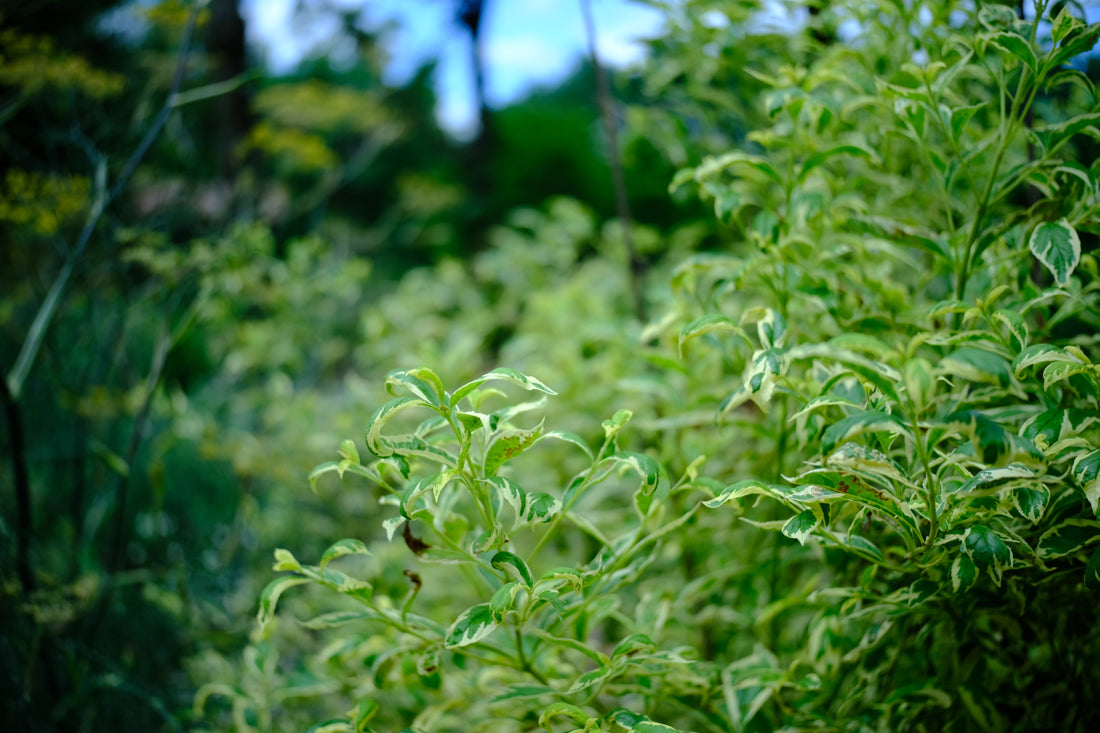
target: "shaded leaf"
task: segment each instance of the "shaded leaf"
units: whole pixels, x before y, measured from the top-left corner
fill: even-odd
[[[1095,591],[1100,591],[1100,548],[1097,548],[1092,554],[1086,566],[1084,576],[1084,583],[1086,588]]]
[[[976,583],[978,575],[978,568],[969,556],[962,554],[958,554],[952,562],[951,571],[951,575],[952,589],[957,593],[965,592],[971,588]]]
[[[962,550],[978,568],[987,571],[997,585],[999,585],[1003,571],[1011,566],[1013,556],[1010,549],[996,532],[984,525],[976,525],[967,529],[963,539]]]
[[[1035,551],[1041,559],[1054,559],[1075,553],[1100,540],[1100,524],[1094,521],[1088,520],[1073,519],[1062,523],[1044,533],[1040,538]]]

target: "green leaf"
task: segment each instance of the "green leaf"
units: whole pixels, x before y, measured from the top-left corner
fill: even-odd
[[[371,730],[368,725],[369,721],[377,712],[379,708],[378,701],[366,699],[360,700],[355,710],[355,733],[367,733]]]
[[[581,675],[576,679],[566,692],[572,694],[588,688],[603,682],[613,675],[616,671],[614,667],[608,666],[600,666]]]
[[[1092,520],[1070,519],[1050,529],[1041,536],[1036,547],[1036,553],[1042,560],[1055,559],[1075,553],[1100,540],[1100,524]]]
[[[1092,366],[1087,364],[1064,362],[1055,362],[1047,365],[1043,371],[1043,384],[1045,390],[1050,390],[1052,386],[1059,382],[1067,380],[1076,375],[1081,374],[1091,374],[1093,370]]]
[[[902,374],[891,366],[880,361],[870,359],[847,348],[842,348],[843,344],[858,343],[849,335],[842,335],[825,344],[803,344],[791,348],[786,355],[789,360],[796,360],[817,358],[842,364],[851,371],[876,388],[895,402],[899,400],[896,385],[902,381]],[[866,343],[868,339],[860,339],[857,341]]]
[[[1012,482],[1018,483],[1020,480],[1033,478],[1036,474],[1035,470],[1023,464],[1014,463],[1002,467],[988,468],[981,470],[958,488],[957,493],[964,493],[980,489],[986,490]]]
[[[473,606],[462,612],[449,629],[445,638],[444,645],[450,649],[464,647],[478,642],[486,637],[496,629],[497,625],[494,621],[490,604],[484,603]]]
[[[876,411],[860,411],[846,417],[826,428],[822,437],[822,447],[825,452],[831,453],[840,442],[847,441],[856,436],[869,432],[885,432],[894,435],[902,435],[911,440],[912,434],[908,427],[904,425],[898,417],[888,413]]]
[[[703,502],[704,506],[711,508],[716,508],[730,501],[749,495],[759,494],[776,497],[776,492],[768,485],[756,480],[748,479],[725,487],[719,495]]]
[[[601,423],[605,434],[605,439],[609,439],[616,435],[630,420],[633,416],[633,412],[626,409],[619,409],[612,416]]]
[[[1064,287],[1080,261],[1081,253],[1080,240],[1076,231],[1064,217],[1058,221],[1043,223],[1036,227],[1029,240],[1029,248],[1033,254],[1049,271],[1058,287]]]
[[[1051,37],[1055,44],[1059,43],[1071,33],[1084,27],[1084,23],[1069,11],[1068,4],[1063,6],[1058,14],[1053,21],[1051,31]]]
[[[787,521],[782,528],[781,533],[788,537],[798,540],[800,544],[805,545],[806,541],[814,531],[818,525],[819,521],[815,513],[811,510],[804,510]]]
[[[1093,591],[1100,591],[1100,548],[1097,548],[1092,554],[1086,566],[1084,576],[1084,581],[1085,587]]]
[[[1022,62],[1034,73],[1038,71],[1038,59],[1035,51],[1025,38],[1010,32],[996,32],[987,36],[988,41]]]
[[[431,406],[437,408],[443,404],[445,394],[441,380],[432,370],[423,368],[408,370],[395,370],[388,373],[385,382],[387,391],[392,395],[396,396],[398,387],[402,388],[411,393],[417,398]]]
[[[594,459],[594,454],[585,440],[581,437],[573,432],[558,430],[545,432],[542,437],[543,440],[550,439],[560,440],[564,442],[570,443],[580,448],[590,459]]]
[[[959,142],[963,131],[968,123],[978,111],[987,107],[988,105],[983,103],[952,109],[950,113],[950,127],[953,140],[957,143]]]
[[[524,582],[528,588],[533,587],[533,579],[530,571],[525,561],[521,558],[513,553],[501,550],[495,553],[490,562],[494,568],[500,569],[504,566],[510,567],[513,574]]]
[[[612,455],[605,459],[602,463],[607,464],[614,464],[622,468],[629,469],[636,473],[641,479],[641,489],[644,494],[649,495],[657,488],[660,478],[660,471],[659,466],[655,460],[646,455],[627,451],[623,451]]]
[[[652,721],[642,721],[634,726],[631,730],[634,733],[680,733],[679,729],[677,729],[665,724]]]
[[[952,587],[955,593],[962,593],[967,591],[976,583],[978,575],[978,569],[974,562],[967,556],[963,554],[958,554],[952,562],[951,571],[951,577]]]
[[[526,492],[517,484],[508,478],[497,476],[492,476],[483,480],[492,488],[492,492],[503,504],[507,504],[512,508],[515,518],[513,529],[526,522],[527,498]]]
[[[742,326],[749,323],[756,323],[758,336],[764,350],[771,350],[783,346],[787,335],[787,323],[781,314],[773,309],[761,307],[754,307],[745,311],[739,320]]]
[[[1041,520],[1046,507],[1050,499],[1050,491],[1044,484],[1035,484],[1031,486],[1021,486],[1015,489],[1012,494],[1013,503],[1022,516],[1033,524]]]
[[[968,436],[975,451],[987,465],[1000,465],[1007,462],[1034,460],[1042,459],[1042,455],[1031,441],[1012,434],[997,423],[976,410],[964,410],[945,417],[943,427],[958,430]]]
[[[1013,361],[1012,366],[1015,374],[1019,377],[1029,367],[1045,364],[1061,362],[1073,364],[1083,364],[1081,360],[1064,349],[1045,343],[1039,343],[1026,347]]]
[[[536,685],[513,684],[509,686],[488,701],[491,703],[495,703],[517,698],[534,697],[549,694],[556,694],[556,691],[549,687]]]
[[[308,583],[308,579],[296,576],[284,576],[275,579],[268,583],[261,593],[259,609],[257,616],[257,620],[261,627],[266,627],[274,613],[279,598],[283,592],[292,587]]]
[[[484,468],[486,475],[493,475],[505,463],[519,455],[536,442],[542,437],[543,421],[530,430],[516,429],[502,430],[494,436],[493,442],[486,456]]]
[[[535,377],[528,376],[516,370],[508,368],[498,368],[484,374],[480,377],[459,387],[451,397],[451,404],[455,405],[473,391],[488,382],[506,382],[520,387],[528,391],[538,391],[553,396],[557,393]]]
[[[493,595],[489,603],[490,615],[493,622],[498,624],[502,622],[507,611],[512,609],[516,596],[520,589],[520,585],[515,581],[509,581],[499,588]]]
[[[345,555],[354,554],[370,555],[371,554],[366,545],[361,541],[357,539],[342,539],[332,545],[324,551],[319,566],[322,571],[331,560]]]
[[[656,650],[656,645],[650,637],[641,633],[635,633],[629,635],[620,641],[615,647],[611,655],[613,661],[620,657],[632,657],[637,655],[641,652],[651,652]]]
[[[803,183],[811,171],[830,158],[840,155],[850,155],[867,158],[873,161],[876,157],[872,151],[851,145],[840,145],[827,150],[816,153],[807,159],[804,163],[797,177],[797,183]]]
[[[868,473],[899,480],[903,478],[897,467],[885,453],[855,442],[846,442],[839,446],[828,458],[826,462],[829,466],[843,468],[859,472]]]
[[[1002,309],[993,313],[993,320],[1001,325],[1005,334],[1008,338],[1011,350],[1017,354],[1021,352],[1028,346],[1029,334],[1027,325],[1023,318],[1017,311]]]
[[[545,523],[550,521],[561,512],[561,502],[551,495],[544,492],[537,492],[527,495],[527,506],[525,516],[526,521],[536,523]]]
[[[303,626],[310,629],[327,629],[358,621],[384,619],[380,614],[373,610],[348,610],[325,613],[302,622]]]
[[[1075,459],[1072,469],[1072,473],[1074,477],[1089,503],[1095,517],[1100,519],[1100,449],[1079,456]]]
[[[957,376],[972,382],[986,383],[1001,386],[1008,384],[1010,377],[1009,363],[1004,357],[986,350],[970,346],[964,346],[955,350],[941,361],[939,367],[940,373],[951,376]]]
[[[571,586],[573,590],[580,590],[583,586],[583,577],[581,573],[574,568],[560,567],[551,570],[541,575],[536,584],[537,588],[557,588],[567,585]]]
[[[974,563],[980,569],[986,570],[999,587],[1003,571],[1011,566],[1013,556],[1011,550],[997,534],[991,529],[982,525],[975,525],[967,529],[963,539],[962,550]]]
[[[342,457],[349,461],[356,463],[360,462],[359,454],[353,440],[342,440],[339,453]]]
[[[751,345],[751,341],[745,331],[728,318],[717,314],[710,314],[694,320],[682,329],[679,335],[678,344],[679,355],[683,357],[683,347],[686,342],[710,333],[719,332],[728,332],[739,336]]]
[[[276,561],[273,568],[276,572],[289,571],[301,571],[302,567],[290,551],[282,548],[279,548],[274,551],[274,556]]]
[[[1078,435],[1091,426],[1100,424],[1100,415],[1094,411],[1074,408],[1066,410],[1054,409],[1044,411],[1026,423],[1023,429],[1023,436],[1036,442],[1041,438],[1044,444],[1049,446],[1061,440]]]
[[[540,715],[538,722],[539,726],[551,730],[553,729],[547,727],[547,723],[553,718],[563,716],[570,717],[577,725],[586,725],[594,719],[580,708],[569,703],[561,702],[555,702],[546,707]]]
[[[761,157],[750,155],[739,151],[735,151],[715,157],[706,157],[701,165],[692,170],[688,180],[693,177],[698,183],[736,165],[745,165],[759,171],[778,184],[782,185],[782,180],[771,164]],[[670,189],[674,190],[679,185],[670,185]],[[677,184],[677,179],[674,179],[673,184]]]
[[[915,407],[919,410],[931,404],[935,394],[937,383],[933,373],[933,367],[928,360],[921,358],[916,358],[908,361],[902,366],[902,377],[907,392]]]
[[[1100,39],[1100,23],[1094,23],[1089,25],[1072,29],[1062,41],[1048,62],[1049,67],[1056,67],[1080,54],[1090,51]]]
[[[386,423],[398,413],[410,408],[421,406],[430,407],[429,403],[423,400],[410,397],[399,397],[385,403],[374,412],[368,424],[365,441],[367,447],[376,457],[387,457],[394,454],[393,442],[382,436],[382,430]]]

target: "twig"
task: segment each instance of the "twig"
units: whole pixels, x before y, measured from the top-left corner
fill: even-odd
[[[125,462],[127,470],[125,474],[119,474],[116,487],[114,535],[108,568],[117,571],[124,537],[125,513],[130,476],[132,467],[141,444],[143,435],[164,367],[169,350],[173,340],[170,332],[166,332],[159,338],[155,348],[146,384],[146,394],[140,409],[134,420]]]

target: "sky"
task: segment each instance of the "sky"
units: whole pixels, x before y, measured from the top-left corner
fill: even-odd
[[[455,19],[456,0],[326,0],[332,5],[363,10],[366,26],[375,30],[392,22],[394,31],[387,39],[390,58],[383,77],[388,84],[403,85],[422,64],[436,60],[437,116],[442,127],[457,139],[468,140],[476,134],[478,116],[473,86],[468,35]],[[552,85],[565,79],[588,51],[580,0],[487,0],[481,31],[486,49],[486,92],[490,106],[502,106],[520,99],[535,87]],[[309,0],[241,0],[241,9],[252,46],[265,52],[268,65],[277,73],[291,69],[303,56],[332,36],[335,23],[305,23],[292,17],[295,4],[311,5]],[[601,62],[622,68],[644,58],[644,46],[638,40],[658,35],[664,24],[663,14],[637,0],[588,0],[592,6]],[[1100,0],[1082,1],[1089,22],[1100,20]],[[793,19],[774,16],[779,25],[797,24]]]
[[[486,93],[490,106],[504,105],[521,98],[535,87],[551,85],[564,80],[588,51],[580,0],[487,0],[481,31],[486,52]],[[392,20],[396,29],[388,40],[391,57],[384,76],[386,82],[397,86],[408,80],[418,67],[436,58],[439,62],[436,72],[437,114],[442,127],[458,139],[469,139],[476,131],[477,113],[472,76],[468,35],[454,18],[456,0],[332,0],[336,6],[365,8],[366,25],[375,29]],[[294,0],[242,0],[241,8],[252,45],[265,51],[268,63],[276,72],[289,70],[306,52],[329,37],[333,28],[292,22]],[[599,54],[604,64],[622,67],[642,59],[644,50],[638,39],[657,35],[664,22],[660,12],[632,0],[590,0],[597,32]]]

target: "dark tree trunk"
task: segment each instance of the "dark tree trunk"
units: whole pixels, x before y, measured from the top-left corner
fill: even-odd
[[[485,84],[484,46],[481,33],[482,23],[488,0],[459,0],[458,19],[468,30],[471,40],[471,63],[474,75],[476,99],[479,111],[479,132],[470,148],[472,159],[471,171],[473,178],[472,183],[477,193],[484,196],[489,193],[491,186],[491,178],[488,164],[493,154],[493,121],[486,97]]]
[[[238,6],[238,0],[213,0],[210,7],[210,15],[204,44],[214,63],[215,82],[225,82],[242,76],[248,69],[245,35],[245,25]],[[237,152],[240,141],[244,138],[251,126],[251,108],[246,88],[238,87],[216,98],[216,117],[219,169],[220,177],[225,183],[233,184],[240,167]]]

